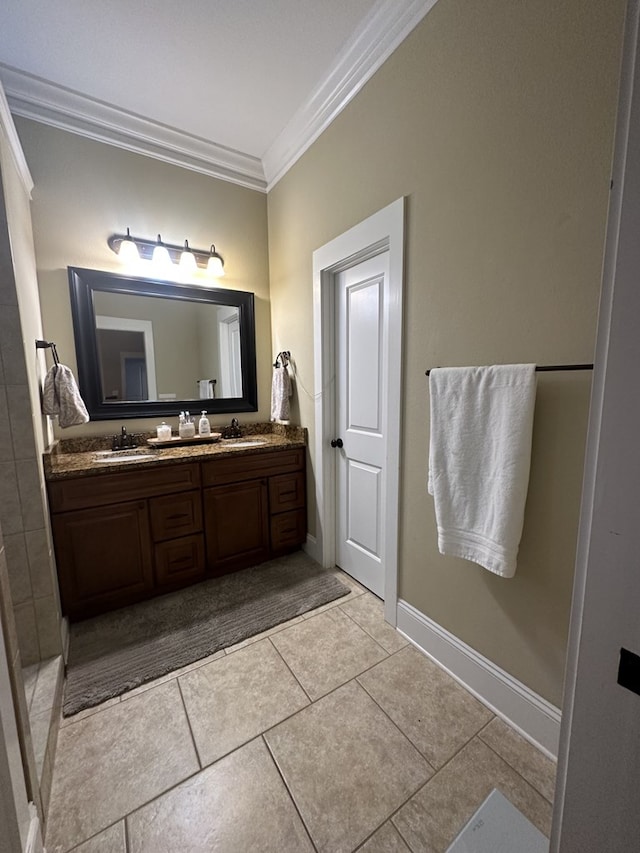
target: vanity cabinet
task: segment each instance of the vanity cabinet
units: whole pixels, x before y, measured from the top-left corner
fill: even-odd
[[[168,588],[176,588],[205,575],[204,543],[198,548],[185,541],[183,534],[202,532],[200,472],[199,464],[187,463],[149,470],[136,470],[113,474],[90,476],[50,482],[48,487],[55,549],[63,611],[72,621],[139,601]]]
[[[204,510],[207,535],[207,558],[210,571],[217,575],[256,564],[300,546],[306,537],[304,449],[292,449],[238,457],[226,456],[203,463]],[[301,514],[293,533],[289,514],[292,510]],[[287,515],[286,524],[274,521]],[[286,526],[288,534],[282,535],[282,531]]]
[[[253,454],[227,454],[202,462],[178,462],[144,470],[139,469],[50,481],[48,487],[54,540],[63,611],[73,621],[174,590],[203,579],[251,566],[300,547],[306,536],[305,481],[305,452],[303,448],[285,449]]]

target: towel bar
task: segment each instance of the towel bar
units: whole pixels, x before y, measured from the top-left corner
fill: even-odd
[[[566,371],[587,370],[592,370],[595,365],[586,363],[585,364],[563,365],[555,365],[541,366],[537,365],[535,368],[536,373],[537,372]],[[431,368],[425,371],[426,376],[430,376]]]

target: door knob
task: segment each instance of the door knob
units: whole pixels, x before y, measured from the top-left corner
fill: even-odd
[[[343,443],[342,439],[338,438],[338,439],[331,440],[331,447],[334,448],[341,448],[343,447]]]

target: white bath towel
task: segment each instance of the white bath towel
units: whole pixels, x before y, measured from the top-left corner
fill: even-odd
[[[51,366],[45,378],[43,390],[43,413],[52,417],[57,415],[60,427],[65,428],[71,426],[83,424],[89,422],[89,416],[85,405],[80,395],[73,373],[70,368],[62,364]]]
[[[273,368],[271,402],[271,421],[288,421],[290,418],[290,398],[292,391],[292,387],[291,380],[287,366],[283,364],[282,366]]]
[[[428,490],[434,497],[439,549],[441,553],[470,560],[503,577],[513,577],[522,532],[530,466],[532,433],[536,385],[535,364],[433,369],[430,374],[431,434],[430,438]]]

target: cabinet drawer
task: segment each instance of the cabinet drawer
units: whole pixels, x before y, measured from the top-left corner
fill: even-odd
[[[297,547],[305,541],[306,535],[306,513],[304,509],[300,509],[279,514],[271,517],[271,549],[275,552]]]
[[[201,495],[200,491],[194,491],[153,498],[149,502],[150,508],[151,528],[154,541],[158,542],[177,537],[197,533],[202,530],[202,518]]]
[[[177,584],[190,580],[195,580],[205,576],[205,553],[204,538],[202,534],[198,534],[155,544],[155,571],[157,583],[164,585],[176,583]]]
[[[301,470],[304,465],[304,448],[293,449],[239,456],[228,456],[203,463],[203,485],[207,486],[220,485],[271,476]]]
[[[283,474],[269,478],[269,489],[270,511],[273,514],[303,507],[305,503],[305,479],[303,470],[289,474]]]
[[[121,473],[97,475],[50,482],[48,486],[50,504],[52,512],[59,512],[117,503],[135,499],[189,490],[200,487],[200,469],[198,463],[181,463],[145,471],[140,469]]]

